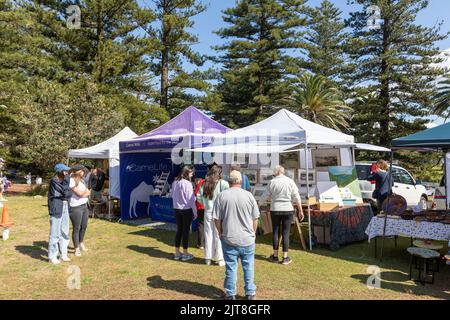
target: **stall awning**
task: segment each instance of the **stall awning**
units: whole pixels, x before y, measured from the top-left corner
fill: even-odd
[[[450,148],[450,123],[448,123],[432,128],[407,136],[393,140],[391,144],[392,148],[408,148],[421,149],[440,148],[438,149],[446,148]]]
[[[391,150],[387,148],[374,145],[369,144],[357,143],[356,144],[356,149],[361,150],[373,151],[380,152],[390,152]]]

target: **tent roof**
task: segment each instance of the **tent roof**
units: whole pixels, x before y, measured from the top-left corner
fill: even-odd
[[[69,150],[68,155],[69,157],[76,158],[105,159],[108,159],[112,157],[118,156],[119,145],[119,141],[128,140],[139,136],[128,127],[126,127],[114,136],[96,145],[87,148],[79,149],[73,149]]]
[[[150,149],[169,148],[178,143],[178,138],[189,137],[198,137],[198,141],[202,144],[209,143],[205,140],[212,139],[209,137],[231,131],[231,129],[223,125],[212,119],[207,115],[196,108],[192,106],[186,109],[168,122],[153,130],[136,138],[120,143],[120,152],[138,151],[142,151]]]
[[[418,132],[414,134],[396,139],[393,140],[391,144],[393,148],[446,148],[450,147],[450,122],[439,126],[422,131]]]

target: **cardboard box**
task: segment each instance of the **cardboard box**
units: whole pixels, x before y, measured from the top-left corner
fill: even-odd
[[[262,210],[261,209],[260,216],[261,220],[261,224],[264,234],[264,235],[269,234],[273,232],[272,225],[271,217],[270,215],[270,211]]]
[[[308,205],[308,201],[310,206],[316,205],[317,203],[317,198],[314,196],[310,196],[308,200],[307,198],[305,201],[305,205]]]
[[[319,210],[324,211],[331,211],[339,208],[339,203],[319,203],[318,208],[319,206]]]

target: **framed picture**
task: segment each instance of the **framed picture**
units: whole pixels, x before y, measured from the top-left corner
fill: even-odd
[[[312,155],[313,153],[313,166],[316,168],[334,166],[338,166],[340,163],[340,150],[341,149],[338,148],[334,149],[319,149],[313,150]]]
[[[249,180],[250,184],[256,185],[257,181],[258,174],[256,169],[244,169],[242,170],[241,170],[243,174],[246,174]]]
[[[295,174],[297,170],[295,169],[285,169],[285,175],[290,178],[294,180],[295,178]]]
[[[253,187],[252,192],[256,200],[259,201],[263,195],[266,189],[267,188],[260,184],[258,184]]]
[[[259,183],[262,184],[267,184],[272,180],[273,176],[273,170],[271,169],[260,169],[260,176]]]
[[[298,180],[300,184],[302,184],[306,185],[307,181],[306,176],[306,170],[304,169],[299,169]],[[308,170],[308,179],[310,184],[315,184],[316,180],[316,171],[312,169]]]

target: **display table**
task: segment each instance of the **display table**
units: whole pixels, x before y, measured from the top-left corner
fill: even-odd
[[[450,240],[450,225],[437,222],[433,222],[408,220],[393,218],[388,217],[386,223],[386,231],[385,236],[400,236],[432,240],[439,240],[443,241]],[[374,238],[383,236],[384,220],[384,216],[377,216],[372,219],[366,230],[366,234],[368,235],[369,241]]]
[[[151,216],[152,220],[157,221],[161,221],[165,222],[176,223],[175,213],[173,209],[173,203],[171,197],[150,196],[150,204]],[[192,224],[192,231],[197,231],[197,220],[194,220]]]
[[[347,206],[331,211],[311,210],[311,225],[313,226],[324,227],[324,232],[323,237],[329,236],[329,241],[323,241],[328,243],[331,250],[338,250],[341,245],[368,239],[365,231],[370,222],[373,217],[373,212],[370,205],[359,205],[357,206]],[[307,216],[307,211],[304,210],[305,216]],[[329,233],[326,236],[325,233]]]

